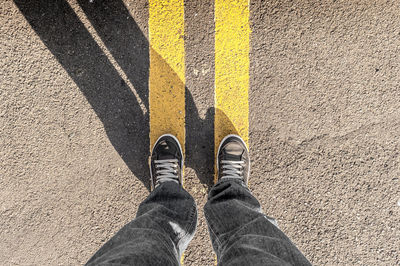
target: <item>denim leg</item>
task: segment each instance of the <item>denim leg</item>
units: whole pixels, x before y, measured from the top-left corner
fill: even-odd
[[[191,195],[175,182],[164,182],[153,191],[139,207],[136,218],[125,226],[96,252],[86,265],[180,265],[180,257],[194,235],[197,222],[197,210],[194,200]]]
[[[211,190],[206,204],[204,210],[210,233],[212,243],[218,259],[218,265],[312,265],[302,254],[284,233],[275,225],[271,221],[262,211],[258,201],[241,181],[229,179],[218,182]]]

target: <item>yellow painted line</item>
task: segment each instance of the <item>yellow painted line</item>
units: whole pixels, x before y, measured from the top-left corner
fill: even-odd
[[[150,148],[151,150],[155,142],[162,134],[169,133],[175,135],[179,140],[183,150],[185,147],[185,64],[184,60],[185,56],[184,43],[184,0],[149,0],[149,31],[150,53],[149,88],[150,132]]]
[[[248,145],[249,131],[249,105],[248,101],[249,79],[249,57],[250,37],[249,14],[249,0],[215,0],[215,109],[215,151],[216,153],[221,140],[228,134],[237,134],[241,136]],[[215,174],[215,182],[217,177]]]

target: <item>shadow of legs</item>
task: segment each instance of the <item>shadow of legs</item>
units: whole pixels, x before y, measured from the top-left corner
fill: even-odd
[[[105,130],[111,143],[132,172],[149,188],[149,183],[147,161],[149,153],[149,121],[148,116],[144,115],[135,96],[74,12],[67,2],[63,0],[47,1],[48,0],[29,1],[15,0],[16,4],[32,27],[44,43],[57,59],[77,85],[85,96],[95,112],[104,125]],[[148,55],[142,55],[145,59],[131,62],[140,64],[140,69],[145,69],[140,80],[144,83],[142,89],[147,86],[148,74]],[[143,54],[148,48],[145,42],[139,49]],[[147,93],[142,93],[141,97],[146,97]],[[133,29],[138,25],[132,25]],[[145,98],[143,102],[149,102]]]

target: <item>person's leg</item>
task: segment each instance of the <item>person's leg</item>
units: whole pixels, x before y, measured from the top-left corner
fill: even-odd
[[[249,172],[249,161],[247,148],[242,140],[237,137],[232,137],[223,140],[218,153],[219,182],[210,190],[208,201],[204,208],[205,216],[207,220],[213,247],[217,255],[218,265],[311,265],[308,261],[284,233],[274,224],[272,219],[268,218],[262,211],[259,202],[251,193],[247,187],[247,183]]]
[[[187,246],[194,234],[196,225],[197,217],[196,205],[191,195],[184,190],[180,185],[174,182],[164,182],[154,190],[140,206],[135,219],[126,225],[102,247],[93,256],[86,265],[105,265],[109,264],[144,265],[179,265],[180,257],[182,253]]]
[[[217,255],[218,261],[218,265],[311,265],[308,261],[283,232],[275,225],[271,221],[261,210],[260,205],[256,198],[252,195],[244,183],[238,180],[222,180],[213,187],[210,192],[208,201],[205,206],[204,211],[208,224],[213,247]]]
[[[181,148],[178,141],[173,136],[164,135],[157,141],[152,153],[151,164],[151,176],[152,192],[139,207],[136,218],[125,226],[102,247],[93,256],[86,265],[179,265],[181,256],[194,234],[197,221],[197,210],[193,197],[182,188],[182,176],[183,158]]]

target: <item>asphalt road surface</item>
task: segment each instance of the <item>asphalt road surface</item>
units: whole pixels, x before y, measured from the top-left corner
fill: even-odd
[[[248,110],[242,108],[239,113],[248,119],[248,134],[252,163],[250,187],[268,215],[277,218],[280,227],[314,265],[400,265],[400,3],[395,0],[266,1],[254,0],[249,5],[249,24],[250,28]],[[149,193],[147,161],[150,143],[149,70],[151,66],[149,38],[149,5],[147,1],[97,0],[40,1],[6,0],[0,4],[0,237],[0,260],[2,265],[75,265],[83,263],[122,226],[134,218],[139,204]],[[216,79],[214,1],[184,0],[184,63],[182,87],[184,95],[186,167],[185,172],[185,187],[195,198],[199,208],[198,230],[185,254],[184,265],[213,265],[215,260],[202,210],[213,175],[214,134]]]

